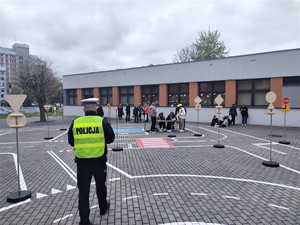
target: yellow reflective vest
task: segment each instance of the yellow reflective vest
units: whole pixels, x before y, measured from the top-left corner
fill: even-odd
[[[105,142],[103,129],[102,124],[102,118],[98,116],[83,116],[74,120],[73,128],[74,142],[75,152],[75,156],[79,158],[96,158],[100,157],[104,154],[105,150]]]

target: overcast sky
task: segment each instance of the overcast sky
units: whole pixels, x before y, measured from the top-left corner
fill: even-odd
[[[107,70],[171,63],[177,50],[193,43],[199,37],[198,33],[204,30],[219,30],[221,34],[220,40],[224,42],[229,50],[231,56],[295,48],[300,48],[300,0],[181,0],[52,0],[0,0],[0,46],[10,48],[15,43],[24,43],[30,46],[30,54],[39,56],[50,61],[59,75]]]

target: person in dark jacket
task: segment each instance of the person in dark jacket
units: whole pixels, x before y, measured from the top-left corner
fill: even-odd
[[[138,118],[139,110],[137,106],[134,106],[133,112],[134,122],[134,123],[138,123]]]
[[[229,110],[229,116],[231,116],[231,121],[232,125],[235,125],[235,118],[237,115],[236,105],[234,104],[233,103]]]
[[[123,107],[121,103],[117,108],[117,111],[119,120],[122,120],[122,116],[124,115]]]
[[[126,114],[125,116],[127,116],[125,118],[125,122],[130,122],[130,120],[131,108],[129,104],[127,103],[125,110]]]
[[[246,105],[244,104],[240,107],[239,111],[241,112],[242,120],[242,126],[247,126],[248,113],[248,109]]]
[[[101,216],[105,214],[109,210],[110,203],[107,199],[106,177],[107,165],[106,167],[107,157],[107,145],[113,142],[115,138],[114,132],[107,119],[97,116],[97,107],[96,102],[97,98],[92,98],[90,99],[83,100],[85,116],[82,116],[72,121],[68,131],[68,143],[72,146],[74,146],[75,160],[77,167],[77,186],[79,190],[78,200],[78,204],[80,220],[80,225],[92,224],[89,219],[90,209],[89,198],[91,179],[94,177],[96,185],[96,192],[98,199],[99,207]]]

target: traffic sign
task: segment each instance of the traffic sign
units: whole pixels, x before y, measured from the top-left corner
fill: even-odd
[[[28,95],[18,95],[14,94],[16,95],[11,94],[7,95],[8,94],[4,95],[4,98],[9,104],[15,112],[19,112],[19,110],[21,106],[25,100],[27,96]]]
[[[276,96],[275,92],[271,91],[267,93],[265,97],[267,102],[270,103],[274,103],[276,100]]]
[[[50,105],[44,105],[44,110],[45,108],[46,112],[50,112],[49,111],[51,107]]]
[[[290,112],[290,104],[282,104],[281,112],[286,112],[284,113]]]
[[[282,103],[287,105],[288,104],[290,103],[290,98],[286,96],[282,98]]]
[[[9,127],[13,128],[17,128],[24,127],[26,123],[27,119],[26,119],[25,115],[19,112],[14,112],[9,115],[8,115],[7,119],[7,123]]]
[[[199,104],[195,104],[195,107],[196,111],[200,111],[201,107],[201,105]]]
[[[196,104],[200,104],[202,101],[202,100],[198,95],[194,100],[194,101]]]

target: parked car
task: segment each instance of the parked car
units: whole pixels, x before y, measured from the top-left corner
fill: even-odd
[[[0,107],[0,115],[8,115],[13,111],[11,109],[5,108],[4,107]]]

